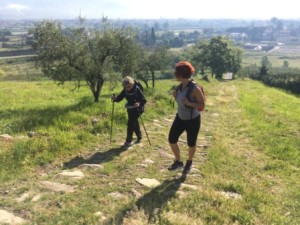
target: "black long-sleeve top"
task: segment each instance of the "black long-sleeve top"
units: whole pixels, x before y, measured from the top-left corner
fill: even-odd
[[[143,109],[147,101],[145,97],[139,87],[137,87],[136,82],[133,87],[130,91],[126,91],[125,88],[123,89],[119,95],[117,95],[115,101],[118,102],[122,101],[125,97],[127,101],[127,107],[134,106],[135,103],[138,102],[140,103],[139,109]]]

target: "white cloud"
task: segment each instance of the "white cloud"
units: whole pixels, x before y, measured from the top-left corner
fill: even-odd
[[[18,4],[10,4],[8,5],[4,8],[11,10],[15,10],[19,12],[22,12],[20,11],[24,10],[28,9],[28,7],[24,5]]]

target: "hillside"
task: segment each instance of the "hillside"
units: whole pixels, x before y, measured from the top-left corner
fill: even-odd
[[[143,129],[144,137],[142,143],[134,145],[127,150],[120,147],[124,140],[125,127],[120,122],[124,117],[121,104],[117,105],[112,145],[109,144],[109,131],[111,105],[109,101],[104,106],[107,112],[102,114],[84,98],[76,94],[67,95],[67,90],[47,84],[49,94],[53,89],[63,91],[64,99],[45,93],[43,97],[45,102],[40,104],[41,109],[31,108],[28,96],[39,98],[39,87],[42,91],[44,84],[19,84],[15,90],[10,89],[11,83],[1,83],[0,94],[5,97],[0,101],[2,106],[0,112],[2,116],[1,131],[16,131],[10,134],[14,139],[0,139],[0,155],[10,157],[2,149],[9,149],[16,155],[16,140],[23,132],[8,127],[6,121],[14,120],[11,115],[22,117],[14,122],[15,128],[22,125],[24,133],[36,129],[40,134],[29,139],[36,144],[30,146],[35,149],[26,153],[21,162],[22,171],[13,175],[4,170],[5,166],[0,165],[3,182],[0,187],[0,223],[15,224],[150,224],[170,224],[175,225],[198,224],[300,224],[300,172],[300,99],[279,90],[270,88],[252,80],[239,80],[230,82],[216,82],[204,83],[207,99],[206,111],[202,112],[202,122],[193,169],[186,177],[179,172],[170,172],[166,169],[173,159],[167,140],[168,132],[176,111],[169,106],[167,92],[146,92],[149,100],[148,109],[144,115],[143,120],[151,141],[150,147]],[[72,121],[78,120],[80,111],[89,113],[88,117],[80,120],[87,121],[98,114],[101,120],[106,117],[106,124],[97,130],[98,135],[86,136],[84,126],[93,126],[87,122],[73,125],[63,120],[63,114],[68,114]],[[56,151],[50,162],[37,166],[27,160],[36,160],[50,143]],[[25,101],[29,102],[28,106],[9,105],[7,98],[17,95]],[[57,124],[54,116],[50,118],[50,114],[59,117],[62,138],[53,137]],[[81,138],[81,142],[72,143],[65,140],[73,137],[69,132],[77,133]],[[159,90],[167,90],[174,82],[169,81],[157,84]],[[186,144],[184,135],[180,142],[183,160],[186,159]],[[60,143],[69,148],[67,153],[58,147]],[[22,108],[26,113],[31,112],[31,118],[21,114]],[[38,140],[44,138],[51,141],[46,145]],[[22,95],[16,90],[22,86]],[[66,109],[58,104],[60,100]],[[44,118],[38,117],[38,111]],[[105,133],[101,133],[101,129],[106,129]],[[31,121],[38,118],[39,122]],[[149,184],[143,181],[153,181]]]

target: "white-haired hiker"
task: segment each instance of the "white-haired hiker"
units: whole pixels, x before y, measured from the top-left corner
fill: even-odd
[[[132,78],[133,77],[127,76],[122,81],[123,90],[121,91],[119,95],[115,96],[112,96],[112,101],[117,102],[119,102],[126,98],[127,102],[126,106],[127,110],[128,117],[127,126],[127,135],[126,140],[124,144],[124,147],[129,147],[132,143],[133,137],[133,133],[135,133],[137,137],[136,143],[140,142],[142,138],[142,135],[138,119],[144,111],[144,106],[147,102],[145,97],[141,89],[138,84],[139,83]]]

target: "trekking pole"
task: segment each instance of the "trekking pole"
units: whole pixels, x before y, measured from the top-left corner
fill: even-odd
[[[140,118],[145,131],[150,147],[151,145],[150,140],[147,132],[142,118],[142,116],[140,113]]]
[[[114,102],[115,104],[114,100],[112,101],[113,103],[112,107],[111,122],[110,137],[110,146],[111,144],[112,138],[113,124],[114,110]],[[115,97],[115,94],[113,94],[112,97],[113,99]]]

